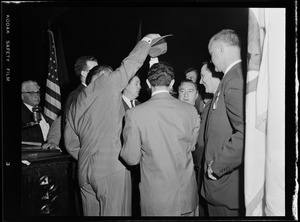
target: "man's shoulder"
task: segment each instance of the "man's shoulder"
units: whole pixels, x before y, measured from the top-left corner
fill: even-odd
[[[241,79],[243,78],[243,74],[242,65],[241,63],[238,63],[234,65],[223,78],[228,79],[237,78],[241,78]]]
[[[80,84],[77,88],[70,92],[67,98],[67,101],[70,100],[76,99],[77,97],[84,88],[83,84]]]

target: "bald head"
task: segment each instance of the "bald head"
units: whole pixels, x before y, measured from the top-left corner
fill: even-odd
[[[210,39],[208,47],[209,52],[211,56],[211,61],[213,62],[215,66],[215,70],[218,72],[222,72],[224,73],[227,67],[231,64],[237,60],[241,59],[240,39],[236,32],[230,29],[224,29],[217,33]]]

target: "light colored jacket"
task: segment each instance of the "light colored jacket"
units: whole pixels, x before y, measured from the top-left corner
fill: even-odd
[[[198,195],[197,186],[192,155],[198,135],[200,125],[200,121],[195,107],[187,103],[181,101],[171,96],[168,92],[153,95],[150,100],[128,110],[125,117],[125,126],[123,131],[124,143],[121,153],[121,157],[130,165],[134,165],[140,162],[141,172],[141,181],[140,185],[141,201],[141,212],[142,216],[176,216],[193,211],[196,207],[198,203]]]
[[[64,138],[67,151],[78,161],[78,177],[80,186],[87,184],[113,174],[125,168],[123,164],[119,161],[119,155],[121,148],[120,136],[122,127],[122,120],[125,114],[124,107],[123,108],[121,93],[128,83],[128,81],[142,65],[149,52],[150,44],[144,41],[140,41],[135,47],[128,57],[124,59],[120,67],[107,76],[103,75],[99,77],[82,90],[78,97],[76,102],[72,103],[70,109],[67,114]]]

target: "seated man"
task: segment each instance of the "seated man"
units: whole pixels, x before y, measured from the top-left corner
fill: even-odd
[[[21,90],[22,106],[22,141],[29,142],[39,142],[43,144],[47,139],[48,132],[50,127],[48,123],[46,121],[43,115],[41,113],[41,119],[39,122],[35,122],[33,115],[33,108],[35,108],[39,106],[40,100],[40,87],[37,82],[30,80],[26,81],[23,81]]]

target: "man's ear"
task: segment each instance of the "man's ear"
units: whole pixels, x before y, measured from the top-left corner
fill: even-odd
[[[196,90],[196,100],[198,98],[199,94],[198,90],[197,92]]]
[[[221,54],[223,54],[225,49],[225,45],[223,44],[219,44],[218,49],[219,47],[220,53]]]
[[[172,89],[173,89],[173,86],[175,82],[175,79],[172,79],[169,85],[169,88]]]
[[[146,79],[146,82],[149,88],[151,89],[152,87],[148,79]]]
[[[87,77],[88,71],[86,71],[82,70],[81,73],[81,77],[82,75],[85,79]]]

